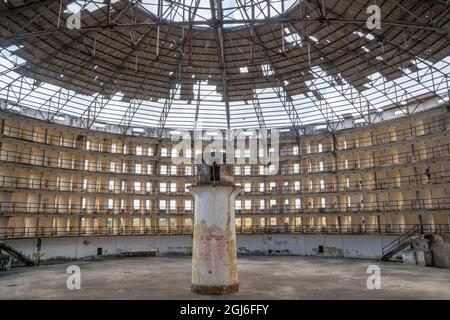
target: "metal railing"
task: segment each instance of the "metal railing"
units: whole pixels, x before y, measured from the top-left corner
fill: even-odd
[[[88,204],[84,205],[80,204],[52,204],[41,202],[0,202],[0,214],[15,215],[19,214],[32,215],[32,216],[41,214],[48,215],[109,215],[126,216],[133,215],[144,216],[170,214],[179,215],[192,215],[192,208],[180,207],[182,206],[171,207],[169,202],[167,202],[167,208],[158,208],[154,205],[147,208],[145,206],[141,206],[138,208],[133,205],[126,205],[122,206],[118,205],[109,206],[108,204],[100,205],[94,205]]]
[[[327,204],[324,206],[317,205],[313,206],[312,204],[307,202],[307,198],[302,198],[302,205],[298,207],[294,205],[268,206],[265,208],[251,208],[247,209],[243,208],[236,208],[236,214],[291,214],[314,213],[335,213],[360,212],[374,213],[387,212],[397,212],[415,210],[450,210],[450,198],[415,199],[393,200],[351,203],[350,205],[342,203]]]
[[[383,257],[389,254],[389,253],[393,253],[397,250],[396,249],[400,248],[411,240],[414,235],[420,233],[421,231],[421,227],[417,225],[414,225],[413,227],[407,230],[403,233],[397,238],[383,247],[382,250],[382,255]]]
[[[293,205],[269,206],[265,208],[236,208],[235,210],[237,215],[272,215],[289,214],[287,215],[318,213],[319,214],[336,214],[353,212],[356,213],[376,213],[399,212],[415,210],[431,211],[440,210],[450,210],[450,198],[431,198],[429,199],[395,200],[351,203],[351,205],[337,204],[328,204],[324,206],[313,206],[309,203],[303,204],[301,208]],[[52,204],[44,202],[0,202],[0,214],[28,214],[32,215],[43,214],[50,215],[69,214],[76,215],[127,214],[146,215],[155,214],[191,214],[192,210],[180,206],[170,207],[168,202],[166,208],[153,206],[146,208],[142,205],[138,207],[131,205],[120,206],[115,204],[111,206],[107,204],[101,205],[83,204],[68,204],[64,203],[56,204]]]
[[[114,194],[143,195],[147,196],[166,195],[179,195],[183,196],[190,195],[190,192],[183,187],[177,187],[174,189],[169,184],[165,191],[152,184],[156,181],[137,180],[141,183],[140,190],[135,189],[133,183],[136,181],[128,181],[128,185],[123,188],[120,182],[115,182],[112,186],[108,183],[96,183],[32,178],[6,175],[0,175],[0,188],[7,189],[16,189],[48,191],[88,193],[96,193],[109,195]],[[429,178],[424,175],[415,175],[401,176],[393,178],[379,178],[375,180],[371,180],[365,179],[358,182],[353,180],[347,185],[341,182],[339,185],[339,192],[344,192],[378,190],[394,189],[413,186],[434,185],[450,183],[450,171],[443,171],[431,173]],[[270,188],[268,185],[263,188],[251,186],[250,188],[243,188],[240,195],[253,195],[257,196],[266,195],[288,195],[334,193],[338,190],[336,185],[328,183],[321,184],[317,183],[302,183],[299,189],[296,189],[291,180],[290,186],[279,186]],[[146,183],[152,183],[151,188],[147,189]]]
[[[90,144],[89,148],[86,148],[86,141],[85,136],[73,133],[71,137],[62,134],[60,135],[46,134],[33,129],[22,128],[18,126],[5,125],[3,128],[3,136],[28,141],[54,146],[76,149],[82,149],[86,151],[92,151],[106,153],[139,156],[130,145],[126,153],[120,152],[113,152],[111,145],[105,145],[103,141],[93,141],[89,140]],[[345,150],[368,147],[386,144],[392,142],[406,141],[410,139],[448,130],[446,123],[446,119],[439,119],[422,123],[422,124],[403,129],[391,130],[387,133],[383,132],[374,134],[370,137],[362,137],[351,139],[345,139],[348,148],[343,148],[342,136],[338,136],[338,150]],[[298,156],[290,150],[282,150],[279,151],[281,156]],[[322,153],[314,149],[309,153],[302,147],[299,153],[304,156],[310,154]],[[332,144],[323,144],[323,153],[333,151]],[[157,158],[157,155],[141,155],[147,157],[153,157]],[[78,138],[80,135],[82,139]]]
[[[448,130],[448,126],[446,123],[446,119],[440,119],[422,123],[419,125],[387,132],[383,132],[374,134],[370,137],[360,137],[352,139],[345,139],[348,148],[344,148],[342,138],[338,137],[339,150],[348,150],[357,148],[375,146],[395,142],[406,141],[413,138],[429,135],[434,133]]]
[[[164,174],[160,168],[158,174],[155,169],[154,160],[145,161],[141,160],[128,163],[124,168],[122,162],[117,162],[114,167],[111,167],[111,162],[105,162],[97,159],[86,162],[81,156],[75,155],[69,158],[61,157],[52,157],[44,155],[4,150],[0,151],[0,161],[18,164],[70,170],[74,170],[78,172],[85,172],[115,174],[134,175],[141,176],[145,175],[172,176],[183,176],[190,175],[194,178],[194,168],[191,167],[192,172],[189,174],[181,168],[172,171],[171,166],[166,166],[166,171]],[[394,152],[393,154],[375,157],[369,157],[353,160],[341,159],[336,162],[333,161],[329,162],[322,161],[322,169],[317,161],[306,163],[302,161],[297,168],[295,165],[282,166],[279,170],[281,175],[291,175],[317,173],[332,172],[339,170],[343,171],[383,167],[446,157],[450,155],[450,143],[414,150],[414,152]],[[252,166],[249,174],[236,174],[236,176],[260,176],[269,175],[265,172],[259,172],[256,166]],[[151,165],[151,172],[146,171],[147,165]],[[136,165],[141,165],[141,169],[136,169]]]
[[[110,153],[116,155],[139,156],[156,158],[159,156],[153,153],[137,154],[137,152],[133,152],[133,148],[129,147],[127,152],[123,152],[123,147],[128,145],[120,144],[118,149],[113,150],[112,143],[107,145],[103,142],[95,142],[88,139],[89,136],[73,133],[71,138],[63,134],[57,135],[47,134],[34,130],[6,125],[3,128],[3,136],[10,138],[33,142],[46,145],[62,147],[76,150],[81,149],[88,152]],[[86,146],[89,140],[89,148]],[[150,137],[148,141],[152,141]],[[156,150],[155,146],[152,150]],[[147,152],[150,147],[147,147]],[[156,142],[156,139],[152,140]]]
[[[427,160],[444,158],[450,156],[450,143],[414,150],[414,152],[397,152],[395,151],[391,154],[381,156],[358,158],[360,159],[348,159],[343,155],[338,155],[338,161],[322,161],[322,168],[319,160],[300,160],[297,167],[291,164],[279,167],[279,174],[283,176],[306,174],[320,174],[338,171],[345,172],[353,170],[381,168],[391,166],[412,163]],[[251,170],[247,173],[234,174],[241,178],[248,177],[269,175],[265,171],[261,172],[257,167],[251,165]]]
[[[442,224],[415,225],[407,224],[377,225],[364,224],[354,225],[328,225],[324,226],[304,225],[286,225],[244,226],[237,226],[235,231],[239,234],[328,234],[337,235],[341,234],[356,235],[399,235],[414,227],[417,230],[423,230],[423,233],[430,234],[443,234],[450,233],[450,225]],[[179,235],[191,235],[193,232],[193,226],[159,226],[137,227],[113,227],[104,226],[100,227],[16,227],[0,228],[0,239],[6,239],[63,237],[111,236]]]
[[[113,185],[106,183],[88,183],[73,181],[66,181],[46,179],[29,178],[23,177],[0,175],[0,188],[7,189],[20,189],[46,191],[72,192],[85,193],[98,193],[108,195],[114,194],[119,195],[125,194],[136,195],[143,195],[147,196],[152,195],[190,195],[189,191],[182,187],[178,187],[173,189],[168,182],[166,191],[162,191],[157,187],[152,184],[158,182],[154,180],[136,180],[141,183],[139,191],[132,184],[137,181],[128,181],[128,185],[122,188],[121,182],[116,181]],[[152,183],[151,188],[147,189],[146,183]]]
[[[70,158],[58,157],[54,157],[43,155],[5,150],[1,150],[0,155],[0,161],[23,165],[27,165],[68,170],[79,172],[111,174],[134,175],[138,176],[183,177],[190,176],[193,180],[195,167],[189,166],[191,173],[184,168],[178,168],[172,171],[172,166],[166,165],[166,173],[160,170],[157,174],[155,161],[150,159],[145,161],[141,160],[131,163],[128,161],[121,162],[119,158],[116,162],[103,162],[97,159],[82,159],[83,156],[75,155]],[[141,165],[140,169],[136,169],[136,165]],[[150,165],[150,171],[147,171],[148,165]],[[114,168],[110,165],[114,163]]]

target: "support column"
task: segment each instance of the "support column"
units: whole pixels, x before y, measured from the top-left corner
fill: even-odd
[[[7,217],[0,217],[0,238],[7,238],[8,232],[7,234],[8,226],[8,222],[9,218]]]
[[[219,166],[202,166],[201,173],[206,178],[190,188],[194,198],[195,207],[194,212],[194,225],[192,267],[192,291],[199,294],[210,295],[218,295],[236,293],[239,289],[237,267],[235,214],[234,204],[236,195],[240,192],[240,188],[236,187],[232,182],[223,180],[226,165],[220,168],[220,176],[218,177],[214,170],[219,170]],[[211,176],[207,172],[213,172]],[[234,168],[230,167],[230,172]]]

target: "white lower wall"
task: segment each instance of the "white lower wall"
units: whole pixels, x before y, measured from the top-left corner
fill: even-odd
[[[238,235],[238,253],[243,254],[264,254],[312,256],[326,256],[358,258],[381,258],[382,247],[395,239],[395,236],[357,235]],[[319,253],[319,246],[323,246],[323,253]]]
[[[270,255],[328,256],[358,258],[381,258],[382,247],[396,238],[393,236],[359,235],[246,235],[239,234],[237,238],[237,248],[238,254]],[[102,248],[103,255],[115,255],[125,252],[150,252],[155,251],[162,255],[167,254],[190,254],[192,249],[192,237],[188,235],[161,235],[157,236],[125,236],[107,237],[41,238],[41,260],[51,260],[78,259],[96,256],[98,248]],[[37,256],[37,239],[24,239],[22,240],[9,240],[5,242],[17,250],[30,257]],[[323,246],[323,253],[319,253],[319,246]]]

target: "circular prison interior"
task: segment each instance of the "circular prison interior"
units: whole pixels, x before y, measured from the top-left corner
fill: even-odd
[[[448,1],[296,0],[108,0],[102,1],[11,0],[0,2],[0,266],[12,284],[26,274],[8,275],[8,269],[23,264],[32,266],[53,261],[126,257],[135,268],[147,258],[174,270],[186,264],[186,256],[191,256],[192,279],[176,278],[197,294],[229,294],[245,297],[254,286],[237,273],[247,274],[250,265],[268,266],[279,263],[285,267],[327,268],[328,263],[310,260],[304,256],[334,257],[337,264],[353,264],[344,258],[363,259],[354,266],[376,259],[391,272],[396,268],[388,261],[402,261],[405,273],[426,275],[418,266],[449,267],[450,215],[450,84],[450,13]],[[295,285],[284,284],[278,288],[288,299],[305,297],[298,289],[305,279],[297,273]],[[449,297],[449,288],[432,282],[443,275],[432,270],[430,284]],[[416,287],[398,291],[393,291],[385,297],[413,297]],[[0,284],[0,298],[12,293]],[[120,267],[121,261],[108,261],[112,270]],[[349,296],[357,297],[357,290],[349,285]],[[160,297],[179,298],[169,291]],[[17,297],[26,295],[26,291],[17,290]],[[98,297],[110,296],[99,290]]]

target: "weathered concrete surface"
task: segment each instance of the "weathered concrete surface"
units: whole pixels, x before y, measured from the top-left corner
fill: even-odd
[[[419,268],[397,263],[383,263],[367,260],[353,259],[306,257],[242,257],[238,259],[238,269],[240,276],[240,293],[219,297],[199,296],[191,292],[191,257],[162,257],[121,259],[101,261],[81,261],[35,267],[16,268],[0,274],[0,299],[7,299],[198,299],[327,299],[450,299],[450,273],[447,269],[433,268]],[[81,269],[81,290],[69,291],[66,287],[66,267],[76,263]],[[381,290],[368,290],[366,284],[368,274],[366,274],[367,266],[377,264],[381,269]]]
[[[238,237],[238,254],[245,254],[268,255],[288,255],[311,256],[334,257],[361,258],[380,258],[382,254],[382,248],[397,237],[393,236],[365,235],[285,235],[281,234],[265,235],[250,235],[240,234]],[[323,253],[318,249],[321,245],[323,248]]]
[[[412,266],[416,265],[416,251],[412,249],[407,250],[403,251],[402,256],[403,263],[407,265],[412,265]]]
[[[450,268],[450,235],[444,235],[440,236],[432,236],[432,243],[431,247],[433,254],[433,261],[435,266],[446,268]]]
[[[394,236],[360,235],[285,235],[281,234],[267,235],[237,234],[237,250],[239,254],[262,255],[290,255],[359,258],[381,258],[382,247],[397,238]],[[102,248],[103,255],[118,255],[129,252],[157,252],[162,255],[167,254],[191,254],[193,238],[189,235],[159,235],[157,236],[121,236],[109,237],[43,238],[41,244],[41,260],[57,260],[80,259],[97,255],[97,249]],[[16,249],[31,257],[37,254],[36,239],[4,241]],[[323,246],[323,253],[319,253],[319,246]],[[445,260],[449,256],[445,255]]]
[[[195,209],[192,260],[192,291],[199,294],[227,294],[237,292],[239,288],[238,283],[236,241],[235,216],[234,203],[236,194],[241,191],[233,185],[200,185],[191,186],[191,192],[194,196]]]

